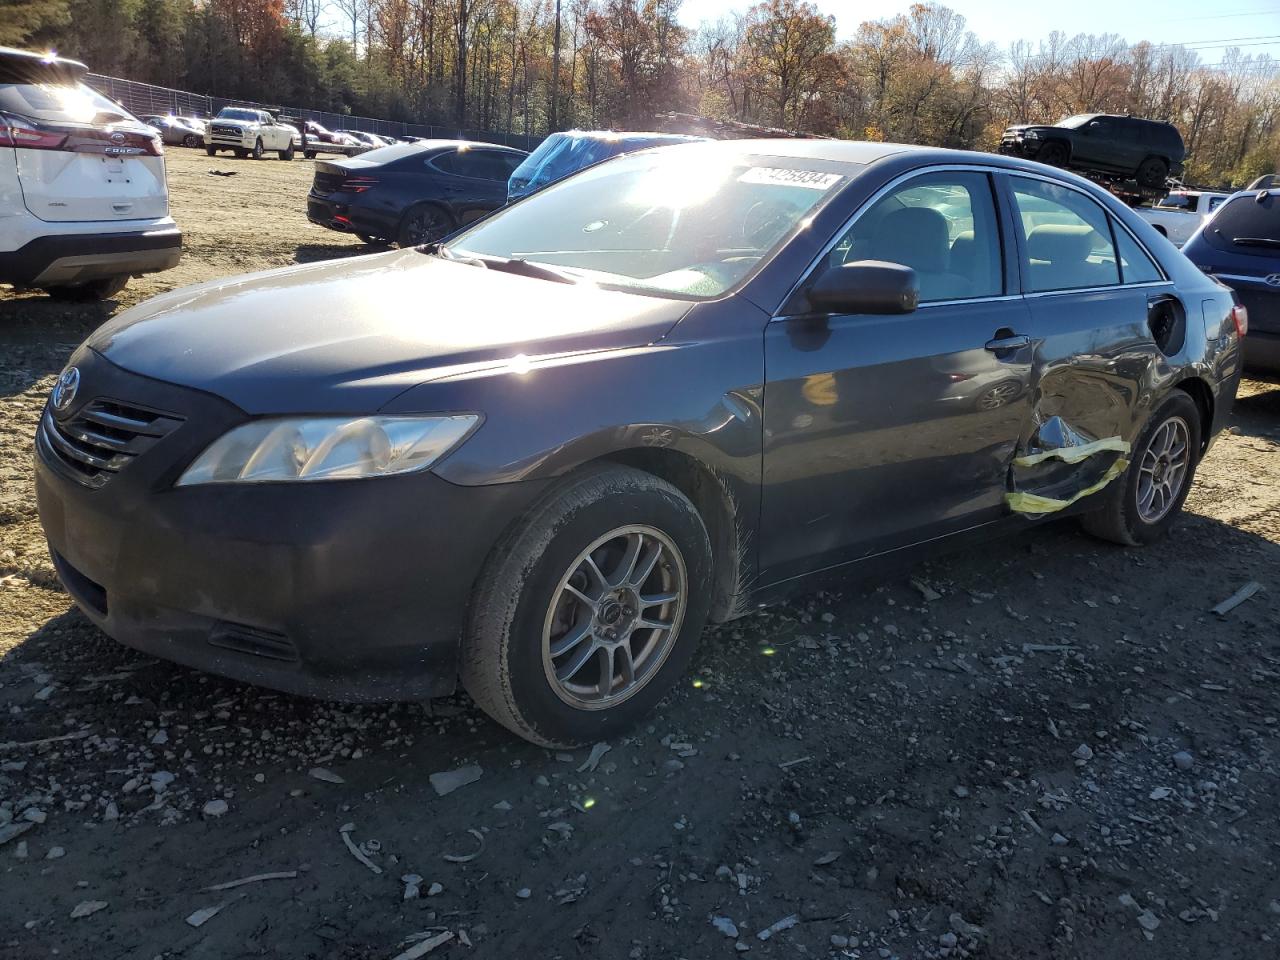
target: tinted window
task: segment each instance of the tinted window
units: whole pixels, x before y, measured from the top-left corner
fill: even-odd
[[[1119,272],[1106,213],[1098,204],[1075,190],[1047,182],[1014,177],[1011,182],[1025,240],[1023,269],[1025,290],[1036,292],[1074,289],[1118,284]]]
[[[131,115],[118,105],[84,84],[28,84],[0,82],[0,109],[33,119],[56,122],[105,123],[132,119]]]
[[[1240,254],[1275,257],[1280,254],[1280,194],[1268,192],[1241,194],[1230,198],[1220,206],[1206,225],[1203,235],[1214,247]]]
[[[1121,269],[1123,283],[1140,283],[1157,281],[1165,279],[1156,265],[1141,247],[1120,224],[1112,222]]]
[[[916,270],[922,302],[1002,295],[1000,243],[990,183],[984,174],[967,172],[946,172],[916,177],[889,193],[861,215],[833,250],[831,265],[869,259],[903,264]]]

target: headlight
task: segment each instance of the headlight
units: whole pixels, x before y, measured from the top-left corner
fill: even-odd
[[[276,418],[253,421],[232,430],[207,447],[177,481],[177,486],[237,482],[287,482],[362,478],[394,475],[424,469],[455,448],[481,420],[476,414],[448,416],[396,416]]]
[[[1032,130],[1024,132],[1024,137],[1027,139],[1037,139],[1041,138],[1041,134],[1036,131]]]

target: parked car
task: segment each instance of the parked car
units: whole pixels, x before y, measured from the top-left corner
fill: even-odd
[[[459,678],[483,709],[521,736],[548,746],[599,742],[631,726],[679,680],[707,620],[722,621],[796,588],[1073,513],[1095,534],[1133,546],[1167,532],[1237,391],[1242,316],[1230,291],[1198,271],[1118,199],[1079,177],[1005,157],[876,143],[764,139],[697,144],[614,158],[497,212],[440,244],[221,280],[159,296],[107,322],[73,354],[44,412],[36,441],[36,500],[59,578],[89,618],[117,640],[162,657],[279,689],[346,699],[422,698],[451,692]],[[1000,403],[951,402],[956,375],[995,384],[995,372],[1019,386]],[[382,151],[424,164],[458,145]],[[1057,221],[1030,224],[1021,206],[1058,206]]]
[[[1177,246],[1183,246],[1199,226],[1232,194],[1219,192],[1188,190],[1175,190],[1151,206],[1137,208],[1138,215],[1153,225],[1156,231],[1167,237]]]
[[[575,131],[551,133],[512,174],[508,186],[508,201],[514,201],[586,167],[621,154],[661,146],[700,141],[705,138],[683,135],[659,133],[622,133],[603,131]]]
[[[1249,334],[1245,342],[1244,361],[1246,368],[1273,376],[1280,374],[1280,187],[1274,187],[1235,194],[1225,202],[1187,243],[1182,252],[1198,267],[1232,289],[1247,311]]]
[[[200,147],[203,143],[204,127],[188,119],[171,115],[149,115],[138,118],[143,122],[157,131],[166,145],[179,145],[189,147]]]
[[[1169,177],[1182,174],[1185,151],[1183,141],[1176,127],[1168,123],[1133,117],[1098,114],[1081,114],[1066,118],[1053,125],[1020,124],[1006,127],[999,149],[1004,154],[1034,159],[1050,165],[1134,179],[1143,188],[1162,188]]]
[[[265,110],[229,106],[223,108],[208,126],[204,139],[207,154],[212,157],[220,150],[230,150],[238,157],[260,159],[269,151],[277,152],[280,160],[290,161],[294,158],[293,127],[279,121]]]
[[[314,159],[321,154],[336,154],[349,157],[367,151],[368,146],[340,133],[332,132],[316,121],[299,119],[290,121],[300,131],[305,128],[306,138],[304,157],[309,160]]]
[[[313,186],[308,196],[307,215],[312,222],[342,232],[354,233],[366,242],[393,241],[407,247],[436,240],[505,203],[508,178],[526,156],[525,152],[493,144],[464,141],[440,140],[383,147],[344,161],[317,161]]]
[[[179,263],[182,237],[169,212],[163,146],[156,132],[84,83],[87,67],[78,61],[0,47],[0,283],[45,290],[52,296],[76,298],[109,298],[123,289],[131,276],[170,269]]]

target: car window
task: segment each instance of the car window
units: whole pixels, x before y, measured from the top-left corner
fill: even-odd
[[[1172,194],[1172,193],[1157,202],[1155,207],[1173,209],[1190,209],[1193,205],[1193,196],[1185,194]]]
[[[506,155],[498,151],[486,150],[471,151],[467,158],[468,168],[473,172],[467,175],[488,180],[506,182],[511,173],[513,168],[506,163]]]
[[[1122,282],[1126,284],[1162,281],[1164,277],[1158,267],[1143,249],[1121,225],[1113,220],[1112,225],[1121,268]]]
[[[1212,212],[1216,210],[1226,198],[1224,197],[1210,197],[1208,203],[1207,211]]]
[[[1115,133],[1114,122],[1108,118],[1099,118],[1087,123],[1086,128],[1091,135],[1104,137],[1111,136]]]
[[[911,179],[884,196],[862,213],[833,249],[828,265],[864,260],[879,260],[907,265],[916,271],[922,302],[997,296],[1003,294],[1001,247],[989,177],[977,172],[940,172]]]
[[[596,166],[546,188],[488,218],[455,239],[441,253],[445,256],[519,259],[560,269],[583,282],[661,296],[701,299],[721,296],[755,271],[856,173],[860,165],[793,158],[727,154],[693,145],[686,150],[632,154]]]
[[[1013,176],[1011,184],[1025,242],[1023,264],[1024,289],[1030,292],[1057,291],[1118,284],[1121,280],[1106,213],[1101,206],[1083,194],[1067,187],[1043,181]]]
[[[1235,194],[1226,200],[1206,224],[1202,236],[1211,246],[1240,255],[1276,258],[1280,251],[1280,194],[1269,191]]]

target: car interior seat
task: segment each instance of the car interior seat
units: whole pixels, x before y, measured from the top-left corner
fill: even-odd
[[[1088,260],[1098,234],[1092,226],[1083,225],[1046,224],[1033,228],[1028,237],[1028,251],[1032,288],[1036,290],[1075,288],[1112,284],[1118,282],[1113,265]]]

